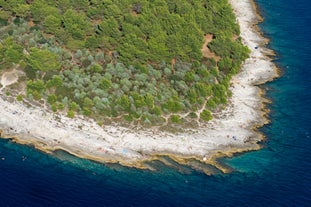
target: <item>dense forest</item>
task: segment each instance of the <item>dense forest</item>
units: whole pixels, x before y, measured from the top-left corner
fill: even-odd
[[[100,125],[114,122],[147,126],[189,126],[212,119],[213,112],[222,108],[227,102],[231,94],[229,88],[231,76],[238,72],[243,61],[248,57],[249,51],[241,42],[238,26],[231,8],[226,0],[149,0],[48,0],[0,0],[0,74],[13,69],[25,72],[17,83],[5,89],[7,96],[15,97],[19,101],[41,104],[56,113],[66,113],[68,117],[83,115],[95,119]]]

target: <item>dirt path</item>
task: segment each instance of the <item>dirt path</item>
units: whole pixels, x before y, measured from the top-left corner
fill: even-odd
[[[204,37],[205,41],[203,45],[201,50],[203,55],[203,57],[210,58],[216,59],[214,60],[218,62],[220,59],[220,57],[215,54],[216,53],[211,52],[209,48],[207,47],[208,43],[210,43],[213,39],[213,34],[206,34]]]

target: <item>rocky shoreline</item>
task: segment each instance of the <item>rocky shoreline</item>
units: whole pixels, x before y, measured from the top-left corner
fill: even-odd
[[[34,107],[28,107],[17,101],[7,101],[0,89],[0,100],[1,112],[0,120],[1,138],[9,138],[15,142],[31,145],[38,149],[48,153],[58,150],[63,150],[78,157],[105,163],[118,163],[122,165],[141,168],[149,168],[146,162],[159,159],[164,156],[168,156],[173,160],[181,164],[190,165],[193,160],[204,165],[209,164],[214,166],[223,172],[230,172],[228,168],[217,162],[218,157],[231,156],[236,153],[260,149],[259,141],[264,139],[263,135],[257,132],[256,129],[267,123],[265,105],[268,101],[263,98],[263,92],[257,85],[262,84],[277,77],[277,70],[269,56],[273,53],[265,47],[267,40],[260,34],[256,25],[261,20],[258,16],[254,7],[254,2],[247,0],[239,1],[229,0],[233,8],[240,26],[243,43],[249,47],[251,51],[250,58],[246,60],[240,73],[233,78],[231,88],[233,94],[229,105],[219,114],[213,114],[217,117],[205,126],[195,130],[176,133],[172,133],[148,129],[136,130],[114,125],[100,127],[92,120],[82,117],[77,117],[72,119],[60,114],[54,114],[42,108]]]

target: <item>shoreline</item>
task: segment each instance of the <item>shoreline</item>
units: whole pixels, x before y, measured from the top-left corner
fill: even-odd
[[[113,125],[100,127],[93,121],[86,118],[77,117],[72,120],[63,115],[50,113],[41,108],[29,108],[15,100],[11,103],[3,98],[0,89],[0,104],[1,108],[0,127],[0,134],[2,138],[8,138],[17,143],[31,145],[40,150],[48,153],[52,153],[57,150],[63,150],[75,156],[104,163],[118,163],[125,166],[150,169],[146,162],[156,160],[163,156],[167,156],[174,161],[181,164],[190,165],[190,161],[194,160],[202,164],[210,164],[225,173],[230,172],[229,168],[216,161],[220,157],[232,156],[237,153],[260,149],[259,141],[264,140],[264,136],[256,130],[268,122],[266,117],[267,111],[264,106],[268,101],[263,96],[264,91],[257,86],[272,80],[278,76],[277,70],[270,57],[274,53],[265,47],[267,41],[258,30],[257,24],[261,21],[254,7],[255,3],[251,0],[238,1],[229,0],[237,18],[240,27],[243,43],[249,47],[251,51],[250,58],[246,60],[239,74],[233,77],[231,89],[233,94],[227,107],[210,122],[204,126],[191,131],[174,134],[151,129],[137,130]]]

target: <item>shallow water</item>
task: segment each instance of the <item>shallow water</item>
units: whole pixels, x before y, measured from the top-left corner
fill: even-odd
[[[11,143],[6,140],[0,140],[0,206],[264,206],[307,206],[311,201],[311,136],[310,112],[311,106],[310,76],[311,58],[311,28],[309,28],[311,3],[303,0],[257,0],[262,13],[266,21],[260,25],[267,37],[271,38],[270,47],[276,51],[278,55],[275,61],[283,71],[283,76],[277,80],[264,86],[267,90],[267,96],[274,102],[269,107],[271,111],[270,118],[272,122],[260,130],[267,136],[267,140],[261,144],[265,147],[261,151],[251,152],[229,159],[222,160],[236,170],[232,173],[227,175],[218,174],[210,176],[192,170],[184,166],[166,167],[158,163],[151,163],[161,170],[155,172],[138,170],[115,165],[107,166],[85,160],[78,159],[58,151],[54,157],[37,151],[29,147]]]

